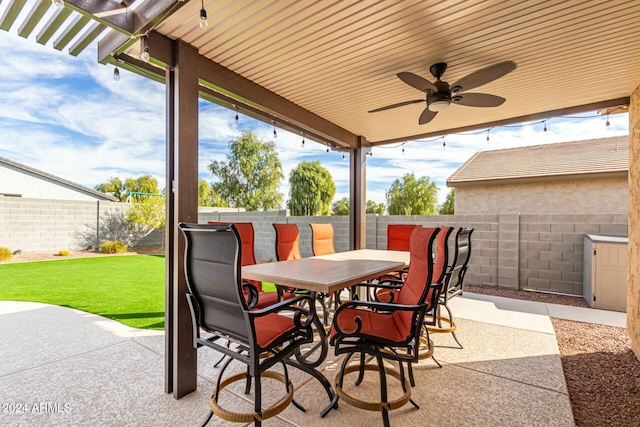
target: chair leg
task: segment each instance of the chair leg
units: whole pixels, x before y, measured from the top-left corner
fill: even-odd
[[[355,383],[356,387],[360,385],[364,378],[365,366],[365,353],[361,351],[360,356],[360,368],[358,377]]]
[[[448,313],[449,318],[450,320],[450,324],[453,325],[454,320],[450,308],[445,304],[444,306]],[[455,331],[453,331],[452,334],[454,339],[457,343],[459,345],[460,349],[463,349],[463,346],[460,341],[456,335]]]
[[[245,386],[244,394],[249,394],[250,390],[251,390],[252,378],[249,374],[249,368],[247,367],[246,383]]]
[[[210,409],[209,412],[209,414],[200,426],[201,427],[205,427],[211,419],[213,415],[213,413]]]
[[[257,372],[255,376],[255,393],[254,400],[255,402],[254,407],[254,411],[262,418],[261,399],[261,381],[260,372]],[[254,427],[261,427],[261,420],[255,418],[254,423]]]
[[[219,360],[214,364],[214,368],[217,368],[220,364],[221,363],[225,360],[226,355],[223,354]],[[227,340],[226,347],[229,348],[230,348],[230,340]]]
[[[285,379],[286,392],[289,393],[290,387],[290,383],[288,374],[288,370],[286,364],[283,362],[281,362],[283,366],[284,375]],[[306,409],[294,399],[292,401],[293,405],[303,412],[306,412]]]
[[[382,358],[380,356],[376,356],[378,367],[380,379],[380,399],[383,404],[388,404],[387,393],[386,373],[385,372]],[[384,427],[390,427],[389,415],[387,409],[383,407],[382,410],[383,423]]]
[[[411,387],[415,387],[415,380],[413,372],[412,363],[408,363],[408,371],[410,383]]]
[[[407,393],[406,392],[405,379],[404,366],[403,364],[400,360],[399,363],[400,381],[402,386],[403,392]],[[410,398],[410,402],[416,409],[420,409],[419,405],[414,401]],[[407,361],[408,368],[411,373],[412,373],[411,363]],[[414,387],[415,382],[410,387]]]

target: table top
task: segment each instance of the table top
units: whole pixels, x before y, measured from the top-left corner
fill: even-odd
[[[385,273],[406,267],[409,263],[409,252],[363,249],[295,260],[259,264],[242,267],[242,278],[251,280],[272,282],[281,285],[319,292],[330,293],[379,276]]]

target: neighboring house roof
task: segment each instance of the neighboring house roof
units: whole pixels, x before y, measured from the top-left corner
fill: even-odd
[[[26,172],[30,174],[42,177],[58,183],[64,186],[71,187],[79,191],[87,193],[102,199],[116,202],[120,200],[112,196],[90,188],[78,184],[53,175],[22,164],[0,156],[0,164],[5,164],[9,166]]]
[[[594,178],[615,177],[623,177],[628,174],[629,164],[629,136],[617,137],[549,144],[481,152],[476,153],[447,179],[447,187],[471,185],[503,184],[517,182],[527,182]]]

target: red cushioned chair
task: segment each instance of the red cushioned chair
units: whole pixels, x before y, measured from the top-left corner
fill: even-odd
[[[243,291],[251,309],[260,309],[276,303],[284,299],[293,297],[290,293],[283,293],[281,288],[277,288],[277,292],[265,292],[262,288],[262,283],[257,281],[243,279],[243,282],[252,286],[256,291],[249,293],[245,287]],[[242,246],[242,255],[241,266],[254,265],[257,263],[255,257],[254,249],[255,241],[255,232],[251,222],[233,222],[239,234]],[[232,224],[223,222],[214,222],[210,221],[209,224]],[[257,295],[257,298],[250,301],[249,298]]]
[[[410,401],[418,410],[418,406],[411,398],[411,386],[405,377],[403,363],[411,364],[419,361],[420,337],[425,314],[436,306],[442,287],[440,283],[433,283],[433,242],[440,229],[416,227],[412,233],[410,244],[410,269],[404,284],[398,293],[395,303],[351,301],[342,304],[335,313],[330,339],[335,348],[335,354],[346,354],[339,373],[336,376],[335,384],[337,393],[335,403],[340,398],[351,405],[364,409],[382,412],[384,425],[389,427],[389,418],[388,411],[399,408]],[[359,370],[358,384],[362,381],[365,370],[377,370],[380,377],[380,402],[364,402],[346,394],[342,388],[345,374]],[[387,373],[399,379],[405,394],[401,398],[390,402],[387,398],[386,377]],[[385,368],[383,359],[398,361],[399,372]],[[364,365],[365,353],[375,357],[377,361],[377,368],[373,365]],[[361,356],[359,366],[348,366],[351,357],[358,352]]]
[[[309,223],[312,234],[312,252],[314,256],[328,255],[335,253],[334,236],[333,224],[329,223],[320,224],[316,223]],[[333,306],[334,311],[340,303],[339,293],[334,292],[328,295],[318,294],[317,297],[323,308],[323,321],[325,326],[328,326],[329,314],[329,309],[327,303],[329,307]],[[328,303],[325,301],[328,296],[329,300]]]
[[[414,224],[388,224],[387,229],[387,250],[408,251],[410,250],[410,237],[413,231],[418,226]]]
[[[300,238],[299,230],[297,224],[282,224],[274,223],[273,226],[275,230],[276,234],[275,249],[276,247],[276,259],[279,261],[301,259],[300,248],[299,242]]]
[[[428,327],[428,331],[434,333],[452,333],[453,337],[462,350],[463,346],[455,333],[457,329],[451,310],[448,306],[448,301],[453,297],[463,293],[463,285],[465,276],[470,258],[471,250],[471,236],[474,229],[461,227],[456,233],[455,242],[455,250],[452,263],[449,267],[443,282],[444,286],[435,315],[438,327],[433,323]],[[448,317],[442,316],[440,312],[442,307],[446,309]],[[448,326],[442,326],[443,321],[448,323]]]
[[[299,365],[296,361],[290,358],[301,345],[312,342],[313,331],[311,326],[312,320],[308,309],[314,303],[309,296],[299,296],[259,310],[251,309],[243,292],[246,288],[252,294],[254,288],[241,280],[242,247],[238,230],[234,224],[190,224],[180,223],[179,227],[186,237],[185,272],[188,290],[187,297],[192,318],[194,347],[207,346],[230,357],[222,367],[215,390],[210,401],[211,412],[204,424],[209,421],[213,413],[226,420],[237,422],[252,422],[259,427],[262,420],[275,416],[283,410],[292,402],[304,411],[293,399],[293,387],[288,377],[286,364]],[[250,390],[252,379],[254,384],[255,400],[254,413],[235,413],[219,405],[220,391],[233,382],[247,380],[245,394]],[[261,377],[273,378],[284,383],[286,388],[286,396],[272,407],[262,410]],[[247,371],[222,380],[225,371],[233,359],[247,365]],[[283,363],[284,375],[267,370],[277,363]],[[230,339],[238,346],[232,350],[219,342]],[[201,329],[210,335],[205,338],[200,335]]]

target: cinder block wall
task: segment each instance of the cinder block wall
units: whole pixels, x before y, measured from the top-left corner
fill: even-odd
[[[582,295],[583,234],[627,235],[628,216],[624,214],[563,214],[521,215],[516,212],[483,215],[389,216],[367,215],[367,248],[387,249],[387,224],[410,223],[431,227],[442,226],[473,227],[471,260],[466,279],[466,284],[507,287],[514,289],[533,289]],[[112,209],[123,209],[123,204],[108,202],[65,201],[0,197],[0,245],[13,250],[20,249],[25,252],[56,252],[64,247],[74,250],[85,249],[86,243],[78,241],[78,232],[93,224],[94,229],[99,216]],[[321,217],[290,217],[287,210],[267,212],[213,212],[209,211],[199,213],[199,222],[216,221],[247,221],[253,223],[256,235],[256,258],[260,261],[275,260],[275,233],[271,223],[296,223],[301,233],[301,252],[303,256],[311,256],[311,234],[309,222],[332,223],[335,231],[335,246],[338,253],[349,249],[349,216]],[[162,238],[155,231],[140,242],[140,246],[160,245]]]

